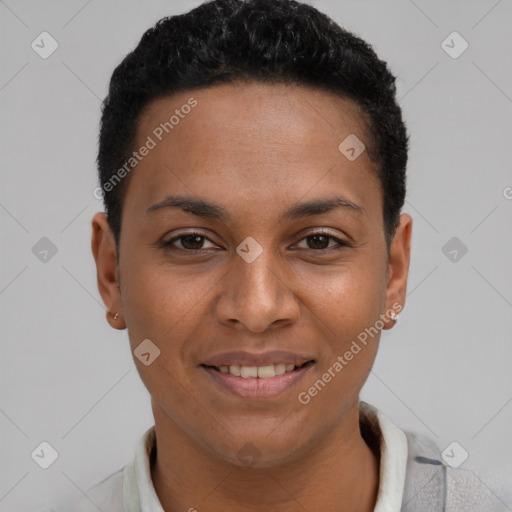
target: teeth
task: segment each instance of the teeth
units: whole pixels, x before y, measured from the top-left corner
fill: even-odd
[[[286,365],[284,364],[276,364],[275,366],[274,364],[274,369],[275,375],[280,375],[286,372]]]
[[[221,373],[229,373],[236,376],[240,376],[244,378],[270,378],[295,370],[295,364],[290,364],[278,363],[278,364],[256,367],[257,366],[248,367],[250,366],[232,365],[228,366],[224,365],[218,367]]]
[[[258,376],[258,369],[257,367],[253,367],[241,366],[241,377],[248,378],[254,378]]]
[[[238,365],[232,365],[231,366],[227,366],[223,367],[226,368],[226,373],[230,373],[233,375],[237,376],[241,376],[241,367]]]
[[[273,377],[275,376],[274,365],[271,365],[267,366],[257,367],[257,376],[260,378],[266,378]]]

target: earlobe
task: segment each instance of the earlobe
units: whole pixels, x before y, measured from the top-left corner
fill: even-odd
[[[127,327],[123,319],[119,314],[119,313],[106,310],[106,318],[108,323],[114,328],[119,330],[123,330]]]
[[[404,213],[400,215],[400,221],[392,241],[389,253],[388,274],[388,280],[386,294],[386,307],[388,312],[392,311],[397,315],[403,308],[405,303],[408,274],[410,262],[410,249],[412,233],[412,217],[408,214]],[[397,323],[392,320],[386,325],[386,329],[390,329]]]
[[[106,314],[107,321],[111,327],[121,330],[126,327],[122,313],[122,306],[119,283],[119,271],[117,263],[117,259],[115,242],[113,234],[108,223],[106,213],[99,212],[92,218],[92,231],[91,248],[96,263],[97,275],[97,284],[99,292],[107,309]]]

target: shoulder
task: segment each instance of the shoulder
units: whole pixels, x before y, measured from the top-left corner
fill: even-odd
[[[91,487],[77,499],[65,501],[58,505],[53,505],[37,512],[97,512],[100,510],[107,512],[124,512],[123,505],[123,467],[114,473],[113,473]]]
[[[440,449],[436,443],[426,436],[412,432],[404,431],[408,444],[407,466],[402,506],[402,512],[432,512],[436,511],[449,512],[499,512],[510,509],[507,506],[511,499],[510,492],[512,485],[512,468],[498,468],[481,470],[466,468],[456,468],[447,463],[448,458],[444,459]]]

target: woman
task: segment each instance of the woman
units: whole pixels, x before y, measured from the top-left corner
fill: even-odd
[[[395,79],[370,46],[310,6],[289,0],[214,0],[183,15],[163,19],[145,33],[137,47],[114,71],[102,115],[98,166],[106,213],[97,213],[92,220],[92,248],[97,267],[98,287],[107,309],[107,320],[114,329],[127,329],[136,367],[150,394],[155,423],[141,438],[134,461],[96,485],[74,510],[187,511],[437,511],[446,510],[463,495],[470,497],[471,510],[494,510],[484,488],[472,492],[462,470],[451,469],[432,440],[400,429],[376,409],[358,398],[374,362],[382,330],[392,329],[405,303],[412,227],[411,216],[400,212],[405,200],[408,136],[395,95]]]

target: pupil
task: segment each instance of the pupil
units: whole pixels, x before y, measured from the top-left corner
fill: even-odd
[[[183,237],[182,241],[182,245],[187,248],[193,249],[197,249],[201,247],[187,247],[187,240],[194,239],[196,240],[192,242],[192,245],[196,244],[201,245],[202,243],[202,239],[203,237],[199,235],[187,235]]]
[[[323,235],[312,235],[312,236],[308,238],[313,239],[323,239],[326,243],[327,240],[329,238]],[[323,243],[321,242],[320,241],[320,245],[324,245],[325,246],[325,243],[321,244]],[[319,247],[313,247],[314,248],[318,249]],[[312,244],[314,245],[317,243],[315,242]],[[324,248],[326,247],[321,247],[319,248]]]

